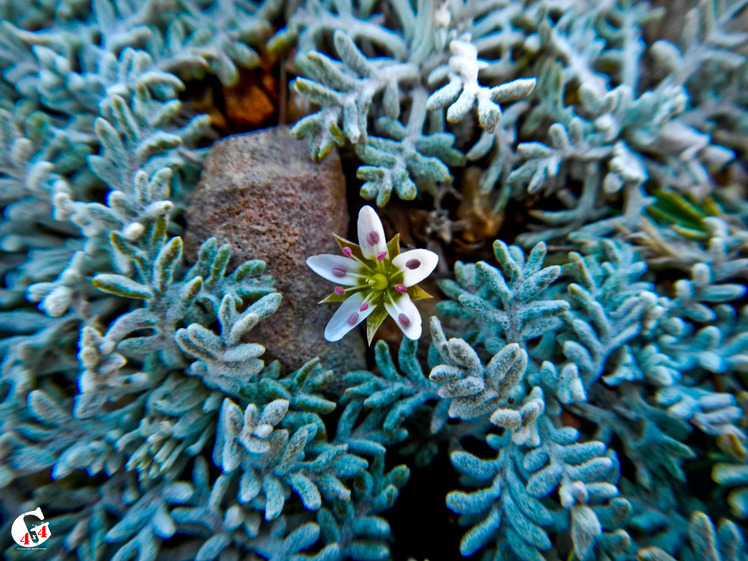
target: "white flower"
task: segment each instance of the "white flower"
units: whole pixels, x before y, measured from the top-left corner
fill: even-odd
[[[357,226],[360,246],[336,236],[344,255],[323,254],[310,257],[306,260],[307,265],[316,273],[337,285],[333,293],[321,302],[343,302],[330,320],[324,332],[325,339],[332,342],[340,339],[365,319],[367,320],[367,337],[370,344],[376,331],[389,313],[406,336],[414,340],[420,337],[422,330],[422,319],[413,301],[430,296],[415,285],[434,271],[439,257],[433,252],[423,249],[410,250],[403,253],[399,252],[399,234],[386,243],[381,221],[371,206],[364,206],[360,211]]]

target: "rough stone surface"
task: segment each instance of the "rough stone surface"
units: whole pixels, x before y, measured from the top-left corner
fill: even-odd
[[[345,183],[338,154],[332,152],[320,165],[311,161],[306,143],[292,139],[288,127],[278,127],[223,139],[211,148],[202,177],[187,211],[186,254],[194,258],[200,243],[212,236],[232,245],[232,267],[250,259],[262,259],[268,264],[267,272],[276,278],[276,287],[284,297],[278,311],[258,324],[247,337],[266,346],[265,360],[278,359],[292,369],[319,355],[326,367],[341,371],[363,368],[365,364],[365,344],[358,329],[334,344],[323,340],[324,327],[338,305],[317,303],[332,291],[332,284],[313,273],[304,262],[309,255],[340,252],[332,233],[345,234],[349,227]]]

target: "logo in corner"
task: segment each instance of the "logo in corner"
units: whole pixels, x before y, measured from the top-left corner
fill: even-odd
[[[11,536],[18,545],[30,548],[37,547],[46,541],[51,535],[48,522],[42,522],[33,526],[28,528],[24,519],[28,516],[34,517],[40,521],[44,521],[44,516],[39,506],[35,510],[24,513],[16,518],[11,527]]]

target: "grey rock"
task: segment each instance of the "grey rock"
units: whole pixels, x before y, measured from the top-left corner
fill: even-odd
[[[333,288],[332,284],[313,273],[304,263],[308,256],[324,253],[340,253],[332,233],[346,236],[349,221],[346,198],[345,180],[338,155],[332,152],[320,165],[311,161],[306,143],[289,137],[289,127],[284,126],[226,138],[211,148],[203,174],[186,214],[187,228],[185,239],[186,255],[194,257],[200,243],[212,235],[232,246],[232,267],[249,259],[263,259],[276,280],[276,287],[283,295],[282,304],[276,313],[263,321],[250,333],[249,339],[266,347],[265,360],[278,359],[291,369],[318,355],[325,366],[339,372],[365,368],[365,343],[358,329],[334,344],[323,340],[324,327],[336,308],[335,304],[318,304]]]

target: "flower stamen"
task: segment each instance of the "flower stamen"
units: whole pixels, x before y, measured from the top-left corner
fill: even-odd
[[[342,250],[342,252],[345,256],[350,258],[352,255],[352,250],[348,247],[343,247]]]
[[[395,290],[401,293],[406,293],[407,291],[407,287],[403,284],[396,284],[394,287]]]
[[[382,252],[376,255],[376,257],[377,261],[381,261],[387,256],[387,252],[385,251]]]
[[[340,286],[336,286],[334,289],[334,292],[339,295],[343,295],[345,294],[345,290],[344,288]]]

